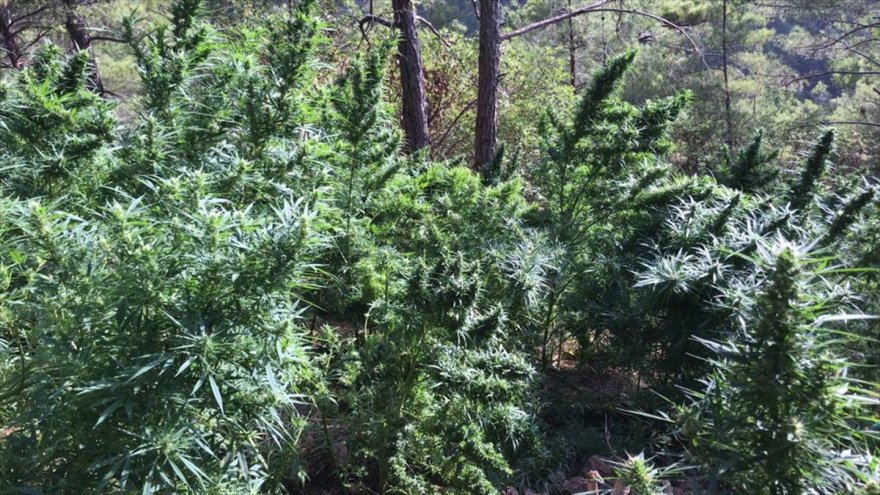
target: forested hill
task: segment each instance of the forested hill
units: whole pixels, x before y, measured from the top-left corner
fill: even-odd
[[[876,1],[627,0],[425,3],[403,0],[345,3],[311,0],[0,0],[0,494],[156,494],[801,495],[880,494],[880,65],[880,22]]]
[[[499,137],[513,151],[534,157],[537,141],[521,138],[542,108],[570,109],[592,72],[615,54],[638,47],[642,52],[629,78],[624,98],[635,103],[689,89],[695,100],[674,133],[678,146],[672,160],[691,174],[703,169],[723,144],[745,146],[760,129],[782,154],[791,158],[805,151],[821,125],[833,126],[846,149],[837,160],[842,165],[871,170],[878,169],[877,149],[872,145],[880,136],[880,102],[877,28],[879,4],[874,0],[840,1],[787,0],[780,2],[661,0],[573,3],[566,0],[534,0],[526,2],[502,2],[501,31],[515,30],[594,5],[593,10],[504,41],[500,84]],[[69,49],[76,43],[66,21],[71,10],[80,20],[101,72],[102,87],[109,97],[127,102],[138,92],[134,62],[120,37],[123,17],[158,20],[171,0],[27,1],[6,0],[5,68],[26,63],[46,39]],[[466,153],[472,144],[466,127],[459,124],[475,119],[476,104],[478,1],[432,0],[415,4],[420,29],[433,156],[450,159]],[[369,44],[369,39],[390,36],[386,25],[393,21],[391,0],[355,2],[326,2],[320,9],[333,26],[333,52],[340,57]],[[218,24],[252,23],[271,10],[285,7],[286,0],[207,0],[206,12]],[[392,99],[401,97],[395,86],[388,88]]]

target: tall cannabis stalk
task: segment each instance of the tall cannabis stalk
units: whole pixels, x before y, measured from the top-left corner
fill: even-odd
[[[632,323],[633,312],[618,314],[633,282],[632,273],[649,239],[661,224],[665,211],[681,194],[699,194],[699,183],[677,176],[662,156],[672,148],[667,136],[669,127],[690,99],[686,93],[636,106],[621,100],[619,93],[625,75],[635,59],[635,52],[628,52],[612,60],[598,71],[570,121],[563,121],[551,112],[538,128],[543,137],[543,158],[528,172],[539,197],[539,209],[533,220],[562,250],[557,271],[540,314],[534,316],[542,367],[547,368],[554,343],[573,335],[580,343],[583,357],[588,356],[602,332],[610,331],[622,355],[642,352],[651,344]]]
[[[824,287],[820,265],[793,246],[781,244],[760,249],[762,258],[754,261],[764,267],[763,289],[755,300],[747,303],[739,317],[743,324],[740,334],[723,342],[705,341],[719,356],[712,361],[715,369],[703,392],[696,394],[691,418],[700,417],[704,422],[703,430],[693,436],[697,460],[710,462],[715,469],[714,476],[749,493],[779,495],[801,494],[816,491],[824,493],[839,492],[854,483],[860,455],[864,450],[866,408],[878,403],[860,383],[847,379],[848,363],[841,356],[841,346],[851,335],[825,328],[828,323],[857,317],[833,314],[835,287]],[[742,298],[745,293],[730,291],[730,297]]]
[[[818,182],[822,177],[826,169],[829,156],[833,150],[834,135],[833,131],[827,131],[814,146],[812,151],[805,163],[798,181],[792,187],[788,196],[790,203],[790,207],[794,210],[800,210],[807,206],[815,193],[815,188]]]

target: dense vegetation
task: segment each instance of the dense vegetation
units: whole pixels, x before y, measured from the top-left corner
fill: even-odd
[[[880,314],[880,187],[869,164],[878,157],[874,141],[841,167],[835,130],[817,129],[808,150],[774,137],[790,132],[775,121],[751,135],[743,114],[726,136],[696,90],[629,93],[651,75],[651,47],[609,55],[578,88],[551,86],[523,67],[521,95],[502,94],[501,146],[493,161],[474,168],[455,135],[470,133],[451,115],[436,118],[453,126],[450,139],[407,154],[395,107],[400,97],[390,66],[398,39],[375,37],[370,45],[340,54],[342,17],[309,0],[276,7],[232,2],[242,21],[229,22],[197,0],[180,0],[169,7],[166,20],[121,19],[115,51],[125,49],[140,83],[124,101],[112,100],[96,86],[96,53],[45,43],[22,65],[4,72],[0,100],[0,493],[515,493],[688,493],[727,494],[880,493],[880,325],[872,315]],[[460,28],[444,55],[426,55],[426,65],[464,49],[466,29]],[[516,44],[510,63],[528,65],[531,47]]]

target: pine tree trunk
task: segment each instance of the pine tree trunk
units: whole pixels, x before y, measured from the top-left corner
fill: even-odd
[[[728,66],[728,37],[727,32],[728,10],[728,1],[724,0],[722,6],[722,64],[724,87],[725,118],[726,124],[726,134],[725,138],[726,144],[730,147],[734,146],[733,131],[732,113],[731,104],[731,95],[729,87]]]
[[[95,91],[100,94],[104,93],[103,83],[98,68],[96,58],[91,46],[91,40],[85,19],[78,15],[72,10],[68,10],[65,22],[65,27],[76,49],[88,52],[90,57],[89,69],[91,82]],[[69,2],[67,7],[70,8]]]
[[[575,43],[575,38],[573,22],[573,17],[568,19],[569,68],[570,84],[573,88],[577,89],[576,60],[576,53],[577,47]],[[571,12],[572,8],[572,1],[568,0],[568,11]],[[604,27],[603,32],[604,34]]]
[[[402,95],[402,123],[405,140],[404,151],[411,152],[430,146],[428,127],[426,93],[419,41],[416,28],[416,17],[412,0],[392,0],[395,27],[400,30],[400,35],[397,58],[400,71]]]
[[[479,68],[478,73],[478,86],[477,109],[475,133],[475,150],[474,167],[478,169],[491,161],[494,157],[496,151],[497,131],[497,104],[500,67],[501,38],[500,33],[501,9],[500,0],[480,0]]]
[[[23,55],[19,42],[18,35],[15,31],[13,24],[14,19],[13,14],[10,8],[6,3],[0,6],[0,38],[2,38],[3,48],[6,53],[11,68],[16,69],[20,69],[23,64]]]

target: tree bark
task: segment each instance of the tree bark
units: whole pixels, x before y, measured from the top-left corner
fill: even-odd
[[[92,41],[85,19],[74,11],[71,5],[71,0],[66,1],[68,9],[65,21],[65,27],[76,49],[88,52],[90,57],[89,69],[91,82],[95,91],[100,94],[104,94],[104,88],[98,67],[95,55],[91,45]]]
[[[577,88],[576,65],[576,53],[577,47],[575,42],[575,38],[573,21],[573,17],[568,18],[568,32],[569,66],[570,84],[573,88]],[[572,1],[568,0],[568,10],[571,11]],[[604,27],[603,29],[603,37],[604,35]]]
[[[501,8],[500,0],[480,0],[478,89],[475,134],[475,145],[474,168],[478,169],[491,161],[496,153],[497,135],[497,104],[500,67],[501,40],[500,27]]]
[[[733,134],[733,128],[731,104],[731,95],[729,86],[728,67],[728,42],[727,31],[728,9],[728,0],[723,0],[722,7],[722,64],[724,88],[725,119],[726,125],[726,131],[725,142],[729,147],[733,147],[734,143]]]
[[[14,69],[20,69],[23,64],[24,55],[22,51],[19,38],[14,26],[15,20],[12,12],[8,4],[0,4],[0,36],[2,39],[10,67]]]
[[[397,58],[400,71],[402,95],[402,124],[405,139],[404,150],[408,152],[413,152],[426,147],[430,145],[428,126],[426,93],[419,41],[416,26],[416,15],[412,0],[392,0],[392,5],[394,12],[394,25],[400,31]]]

